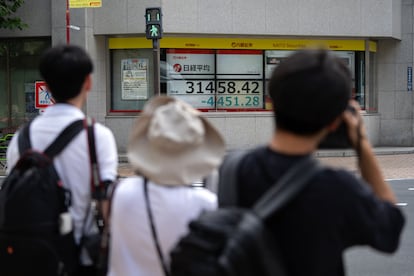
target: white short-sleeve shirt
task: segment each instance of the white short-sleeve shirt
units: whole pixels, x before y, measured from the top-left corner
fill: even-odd
[[[111,232],[109,272],[109,276],[149,276],[164,276],[151,232],[148,216],[145,204],[143,178],[138,176],[124,179],[118,184],[113,198],[111,218]],[[203,188],[194,188],[186,186],[165,186],[148,182],[148,189],[151,207],[157,233],[164,259],[169,264],[169,253],[179,238],[187,232],[189,221],[195,218],[204,210],[212,210],[217,208],[217,199],[215,194]]]

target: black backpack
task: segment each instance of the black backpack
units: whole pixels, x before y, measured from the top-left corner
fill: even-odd
[[[196,219],[190,222],[188,234],[182,237],[171,252],[170,272],[172,276],[246,276],[250,275],[273,276],[282,276],[286,274],[279,248],[271,233],[267,230],[264,220],[285,206],[321,168],[316,159],[309,157],[296,165],[290,170],[256,203],[252,209],[246,209],[233,206],[221,207],[217,210],[204,212]],[[234,194],[237,183],[237,168],[245,153],[229,154],[220,168],[219,193],[224,188],[229,195]],[[226,200],[231,203],[234,199]],[[219,194],[219,198],[223,196]]]
[[[32,150],[29,137],[30,123],[23,128],[18,138],[20,157],[16,164],[0,186],[0,275],[72,275],[78,266],[78,254],[71,225],[71,218],[68,212],[68,208],[71,203],[71,192],[62,186],[61,180],[53,164],[53,158],[59,154],[63,149],[84,127],[84,120],[77,120],[64,129],[50,146],[43,152]]]

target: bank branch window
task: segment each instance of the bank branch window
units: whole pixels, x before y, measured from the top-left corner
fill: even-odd
[[[160,49],[160,93],[181,99],[195,108],[205,112],[212,112],[217,111],[234,112],[272,111],[272,103],[267,90],[267,84],[275,68],[296,50],[217,49],[165,48]],[[154,66],[152,49],[112,49],[111,54],[112,81],[111,106],[111,112],[137,113],[141,111],[148,100],[154,96]],[[336,55],[340,57],[349,68],[352,74],[352,97],[358,101],[364,110],[366,102],[365,79],[365,66],[364,51],[332,51]]]

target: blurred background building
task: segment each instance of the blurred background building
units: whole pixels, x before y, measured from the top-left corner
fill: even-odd
[[[48,103],[48,94],[37,69],[39,57],[43,50],[52,45],[69,42],[86,48],[95,62],[94,86],[84,111],[113,130],[121,153],[125,151],[129,130],[147,100],[154,95],[154,89],[159,86],[161,92],[184,100],[202,111],[224,134],[228,148],[244,148],[268,141],[273,130],[272,106],[266,91],[266,84],[272,71],[289,53],[305,47],[327,47],[347,63],[353,74],[353,97],[360,102],[371,141],[375,146],[414,146],[414,134],[412,73],[413,63],[413,0],[298,0],[294,1],[278,0],[177,0],[173,1],[99,0],[92,1],[68,0],[73,5],[67,10],[66,0],[27,0],[16,13],[29,26],[22,30],[0,29],[0,136],[15,131],[19,125],[39,113]],[[154,74],[154,54],[152,40],[146,38],[145,12],[147,7],[161,7],[163,35],[159,42],[160,85],[156,86]],[[74,8],[75,3],[80,3],[82,7]]]

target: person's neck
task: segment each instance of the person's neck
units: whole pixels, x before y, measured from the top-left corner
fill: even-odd
[[[80,94],[76,97],[68,100],[67,102],[66,100],[66,103],[74,106],[80,109],[82,109],[83,105],[85,101],[85,98],[83,94],[82,93]]]
[[[269,145],[271,149],[281,153],[292,155],[299,155],[310,154],[314,152],[317,148],[320,139],[318,135],[311,135],[307,136],[299,135],[286,131],[282,130],[277,130],[272,139]]]

